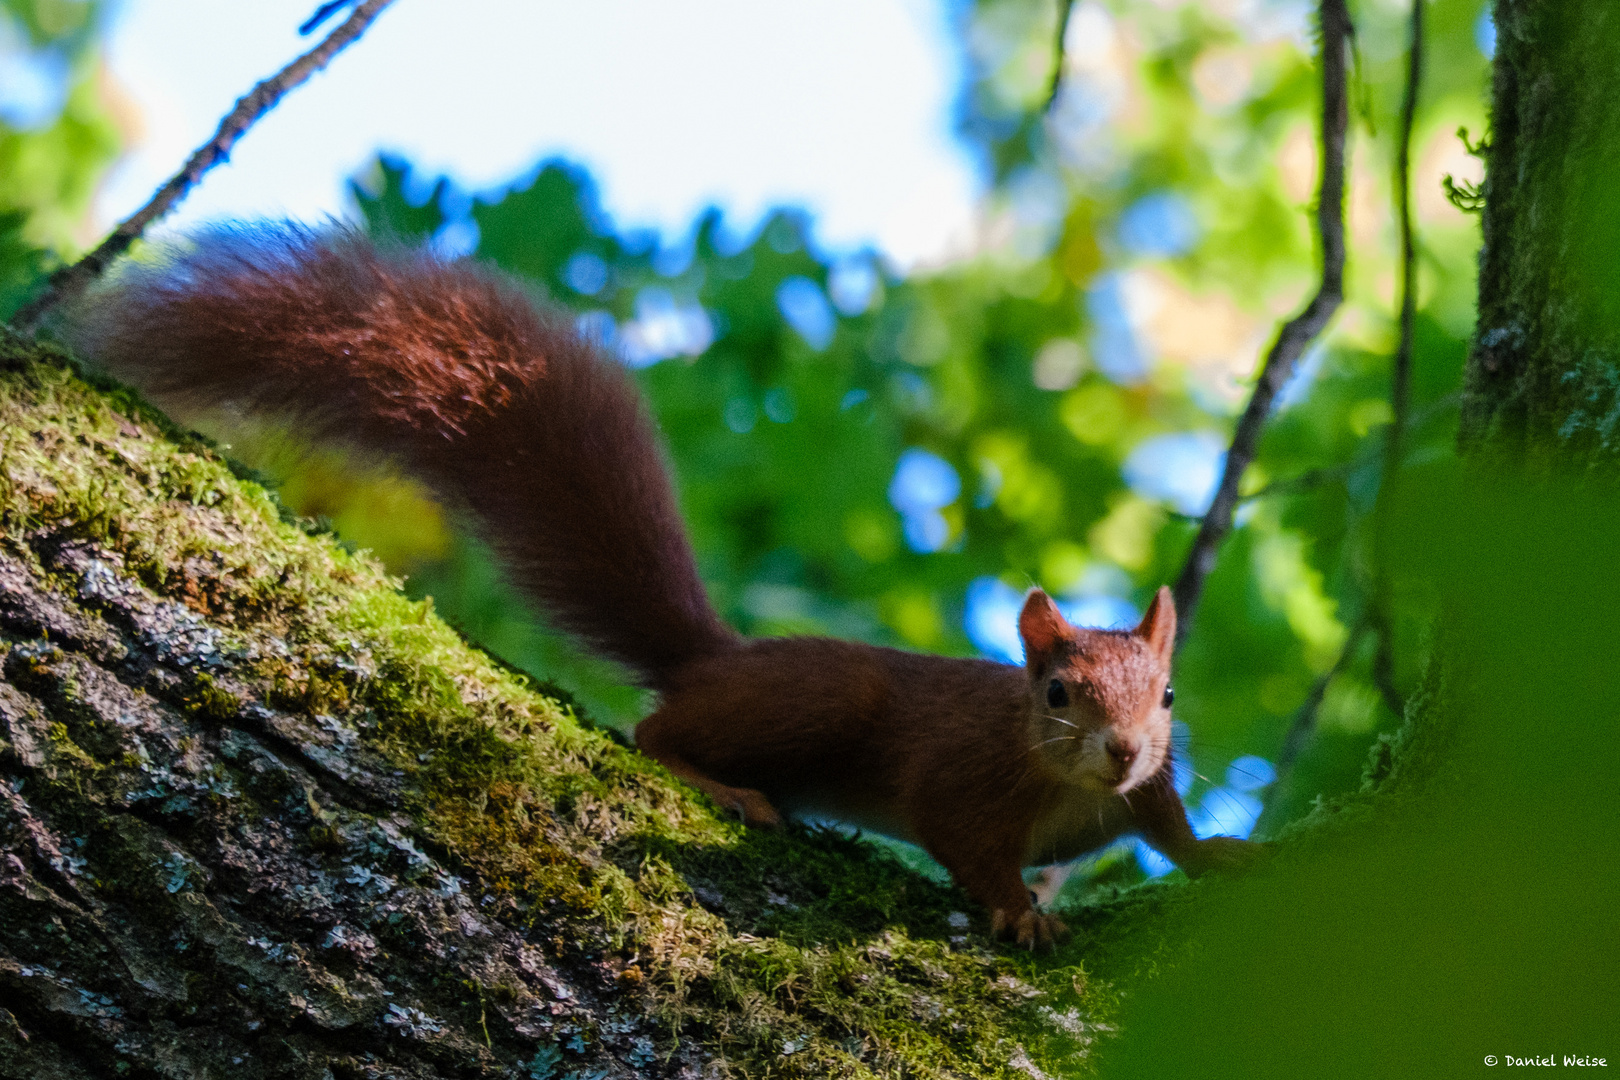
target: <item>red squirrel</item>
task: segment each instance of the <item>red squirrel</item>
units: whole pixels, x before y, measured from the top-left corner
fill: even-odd
[[[498,554],[510,579],[563,628],[657,694],[657,707],[634,731],[638,748],[754,826],[775,826],[787,815],[834,819],[922,845],[992,917],[992,932],[1033,948],[1067,932],[1058,918],[1036,912],[1020,868],[1072,859],[1128,834],[1140,835],[1190,873],[1244,861],[1252,846],[1231,837],[1196,839],[1172,782],[1170,672],[1176,617],[1168,588],[1160,588],[1138,627],[1125,632],[1071,626],[1044,592],[1031,590],[1019,618],[1025,666],[923,655],[854,642],[811,637],[745,639],[726,625],[707,600],[653,422],[625,368],[577,333],[568,313],[534,302],[517,283],[486,268],[371,242],[349,229],[262,225],[210,229],[149,262],[127,262],[69,315],[63,334],[78,351],[170,408],[231,407],[289,420],[306,433],[398,461],[470,521]]]

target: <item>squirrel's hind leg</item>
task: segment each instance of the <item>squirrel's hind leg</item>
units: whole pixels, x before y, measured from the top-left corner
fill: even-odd
[[[677,755],[651,755],[678,778],[703,791],[723,807],[737,813],[745,824],[756,827],[775,828],[782,826],[783,817],[762,792],[752,789],[732,787],[706,776]]]
[[[723,807],[738,814],[746,825],[757,827],[776,828],[783,824],[782,815],[762,792],[755,789],[731,787],[709,777],[664,744],[645,720],[635,733],[638,749],[661,764],[677,777],[702,791]]]

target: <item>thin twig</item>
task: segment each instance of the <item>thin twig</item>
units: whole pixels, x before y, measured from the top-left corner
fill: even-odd
[[[1398,344],[1392,365],[1390,397],[1392,416],[1385,438],[1383,468],[1374,512],[1375,576],[1371,605],[1372,615],[1380,640],[1373,668],[1374,680],[1388,705],[1398,715],[1404,714],[1404,699],[1395,683],[1393,637],[1395,614],[1390,550],[1390,516],[1404,451],[1404,442],[1410,422],[1410,380],[1415,327],[1417,252],[1411,212],[1410,185],[1410,147],[1420,90],[1423,56],[1423,0],[1412,0],[1407,77],[1403,100],[1394,179],[1396,209],[1401,236],[1401,282]]]
[[[1308,470],[1295,476],[1282,478],[1271,482],[1256,490],[1239,496],[1238,504],[1245,504],[1277,496],[1307,492],[1329,483],[1343,481],[1351,474],[1357,462],[1346,462],[1338,465]],[[1171,509],[1166,512],[1171,519],[1191,523],[1199,523],[1202,519],[1199,515],[1187,514]]]
[[[1059,8],[1059,15],[1054,44],[1054,55],[1052,73],[1043,112],[1049,112],[1055,107],[1062,84],[1066,54],[1065,40],[1075,0],[1058,0]]]
[[[1350,632],[1339,656],[1331,669],[1314,682],[1305,700],[1295,712],[1276,759],[1274,778],[1266,793],[1265,804],[1254,830],[1256,834],[1270,834],[1279,823],[1275,819],[1280,812],[1278,800],[1285,790],[1285,782],[1315,732],[1322,704],[1330,686],[1352,660],[1359,648],[1362,637],[1370,628],[1368,620],[1364,617]]]
[[[1321,133],[1323,153],[1316,219],[1323,260],[1320,287],[1305,308],[1281,329],[1264,362],[1251,398],[1234,432],[1217,492],[1200,526],[1175,589],[1179,641],[1186,639],[1208,575],[1213,570],[1222,542],[1231,529],[1241,478],[1256,454],[1260,433],[1276,396],[1310,343],[1320,334],[1342,302],[1345,251],[1343,218],[1345,145],[1348,124],[1347,55],[1352,26],[1344,0],[1321,0],[1319,15],[1321,39],[1322,97]]]
[[[1396,717],[1404,719],[1406,699],[1396,684],[1395,677],[1394,642],[1392,612],[1388,609],[1374,611],[1375,630],[1379,639],[1371,670],[1372,680],[1382,696],[1386,706]]]
[[[1410,191],[1410,147],[1420,87],[1423,50],[1423,0],[1413,0],[1409,34],[1409,61],[1402,110],[1395,174],[1396,206],[1401,234],[1401,302],[1399,318],[1399,341],[1392,368],[1391,399],[1393,421],[1388,428],[1385,450],[1384,489],[1389,488],[1398,468],[1410,405],[1410,372],[1415,323],[1417,251],[1412,223]]]
[[[352,4],[355,0],[331,0],[320,5],[310,18],[298,27],[298,33],[302,36],[307,36],[320,27],[332,14],[341,9]]]
[[[1345,479],[1353,470],[1355,462],[1346,462],[1338,465],[1308,470],[1296,476],[1275,480],[1256,490],[1240,497],[1239,502],[1248,502],[1278,495],[1309,491],[1323,484]]]
[[[1371,620],[1364,618],[1350,632],[1339,656],[1331,669],[1317,679],[1306,699],[1296,711],[1277,757],[1276,766],[1277,777],[1279,782],[1297,760],[1315,729],[1317,718],[1328,688],[1354,658],[1364,636],[1372,630]],[[1273,791],[1278,790],[1278,785],[1274,782]]]
[[[275,75],[257,84],[221,122],[213,137],[194,152],[183,168],[155,193],[151,200],[123,222],[94,250],[76,262],[53,273],[43,292],[14,315],[12,325],[25,333],[32,333],[51,309],[79,294],[140,237],[148,226],[168,212],[214,167],[227,159],[236,141],[286,94],[325,67],[338,52],[358,38],[391,0],[363,0],[343,23],[315,47],[293,61]]]
[[[1406,426],[1408,431],[1420,431],[1432,420],[1440,414],[1460,408],[1462,397],[1461,392],[1454,392],[1433,401],[1411,415]]]

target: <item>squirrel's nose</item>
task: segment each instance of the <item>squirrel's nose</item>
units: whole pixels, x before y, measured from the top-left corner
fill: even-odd
[[[1139,751],[1138,746],[1132,741],[1110,738],[1105,744],[1107,752],[1111,759],[1121,767],[1127,767],[1137,758]]]

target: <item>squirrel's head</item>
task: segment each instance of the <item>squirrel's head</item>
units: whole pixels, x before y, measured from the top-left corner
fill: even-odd
[[[1161,586],[1138,627],[1128,632],[1077,628],[1068,622],[1044,591],[1031,591],[1018,619],[1028,674],[1032,749],[1059,777],[1097,792],[1125,793],[1158,773],[1169,753],[1171,691],[1170,674],[1176,619],[1171,590]]]

